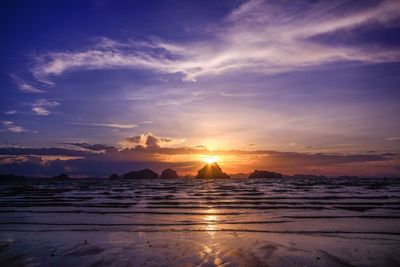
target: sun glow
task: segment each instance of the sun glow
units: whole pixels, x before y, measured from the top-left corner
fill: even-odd
[[[204,156],[203,155],[202,160],[205,162],[209,164],[215,163],[219,161],[219,157],[215,156]]]

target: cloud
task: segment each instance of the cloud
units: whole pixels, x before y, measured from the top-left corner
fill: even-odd
[[[25,132],[26,132],[26,128],[25,130],[23,127],[15,125],[14,122],[10,121],[1,121],[1,123],[4,129],[10,132],[18,133]]]
[[[229,97],[240,97],[238,98],[249,97],[258,96],[261,94],[259,93],[236,93],[224,92],[220,92],[221,97],[222,96]]]
[[[331,34],[339,30],[350,31],[370,24],[385,25],[400,17],[400,1],[380,1],[367,5],[355,5],[323,1],[307,4],[294,2],[292,8],[281,2],[267,2],[255,0],[246,2],[233,11],[220,23],[211,27],[215,30],[209,32],[212,37],[206,40],[182,43],[173,43],[161,40],[146,41],[138,40],[118,41],[103,37],[94,45],[78,51],[50,52],[42,54],[35,58],[36,63],[32,71],[37,80],[45,80],[52,76],[60,75],[67,71],[102,69],[144,69],[168,74],[181,73],[185,81],[194,81],[200,77],[223,74],[229,72],[243,70],[269,74],[314,68],[337,62],[356,62],[366,64],[386,62],[399,62],[400,52],[398,48],[383,48],[378,45],[360,44],[356,46],[343,44],[339,45],[325,44],[315,41],[315,37],[325,34]]]
[[[143,149],[143,148],[154,151],[167,146],[172,146],[183,143],[185,141],[184,139],[180,139],[164,138],[158,137],[150,133],[146,134],[143,134],[126,138],[126,139],[119,143],[121,147],[126,148],[135,148]]]
[[[134,124],[127,124],[109,123],[99,123],[81,122],[71,122],[70,124],[88,126],[105,127],[115,128],[126,129],[130,129],[138,127],[138,125]]]
[[[75,147],[82,148],[85,150],[92,151],[94,151],[103,152],[117,149],[115,147],[101,144],[97,144],[91,145],[87,143],[64,143],[62,144],[71,145]]]
[[[43,93],[46,92],[42,90],[35,87],[30,84],[29,84],[20,78],[16,75],[14,74],[10,74],[11,77],[17,85],[20,90],[24,92],[31,93]]]
[[[90,151],[61,148],[37,148],[15,147],[0,147],[0,155],[14,155],[23,156],[27,155],[44,156],[57,156],[59,155],[75,157],[85,157],[89,156],[94,153]]]
[[[52,113],[50,111],[45,109],[46,108],[38,107],[34,107],[33,106],[32,111],[39,115],[46,116],[50,114]]]
[[[179,96],[175,96],[171,99],[165,99],[156,103],[157,106],[180,106],[192,103],[196,101],[198,101],[203,100],[203,96],[201,92],[192,92],[189,94],[179,94]]]
[[[11,110],[4,112],[4,114],[9,115],[13,115],[17,113],[18,112],[14,110]]]
[[[57,106],[61,104],[60,103],[55,101],[52,101],[44,99],[40,99],[38,100],[32,104],[31,103],[32,109],[32,111],[38,115],[45,116],[50,115],[51,113],[49,109]]]
[[[44,80],[51,75],[59,75],[68,70],[85,69],[91,70],[96,69],[112,69],[116,68],[139,69],[147,69],[160,70],[163,72],[169,72],[173,61],[168,59],[164,55],[156,56],[148,55],[144,52],[139,51],[149,46],[137,46],[138,51],[134,52],[125,51],[118,48],[112,50],[101,48],[91,48],[87,50],[79,52],[51,52],[36,58],[38,64],[32,69],[33,73],[38,80]]]
[[[389,137],[384,140],[388,141],[396,141],[400,140],[400,136],[396,136],[394,137]]]

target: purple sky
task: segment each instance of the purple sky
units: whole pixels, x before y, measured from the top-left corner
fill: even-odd
[[[217,156],[225,171],[247,173],[257,168],[293,173],[308,173],[332,175],[353,174],[366,176],[377,175],[399,176],[400,172],[400,12],[400,1],[157,1],[1,1],[0,32],[3,41],[0,45],[0,173],[12,172],[29,175],[47,175],[66,172],[76,175],[107,175],[112,172],[120,173],[133,169],[149,167],[159,171],[166,167],[173,167],[183,174],[194,173],[204,162],[204,157],[211,154]],[[99,170],[99,161],[104,168]]]

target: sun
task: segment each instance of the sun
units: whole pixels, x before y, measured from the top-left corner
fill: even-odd
[[[219,158],[216,156],[203,156],[202,158],[204,162],[207,162],[205,163],[210,164],[215,163],[219,161]]]

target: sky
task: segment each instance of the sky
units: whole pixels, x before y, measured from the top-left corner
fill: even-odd
[[[3,0],[0,5],[0,172],[36,176],[54,175],[63,172],[76,176],[106,176],[114,172],[119,174],[136,169],[151,168],[159,172],[168,167],[176,169],[180,175],[193,175],[211,157],[215,157],[226,173],[249,173],[258,168],[292,174],[383,176],[400,176],[400,1],[263,1],[259,0],[183,1],[174,0],[126,1],[97,0],[89,1],[41,1]]]

